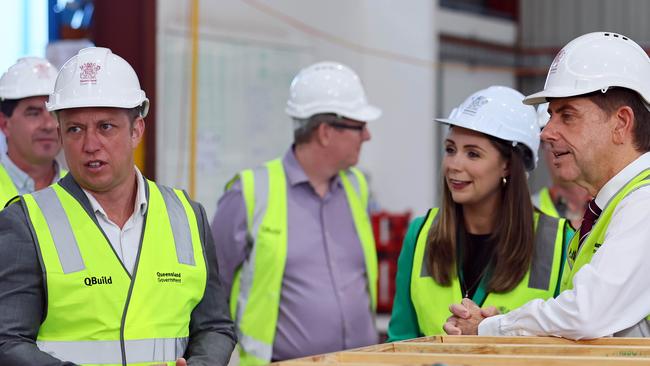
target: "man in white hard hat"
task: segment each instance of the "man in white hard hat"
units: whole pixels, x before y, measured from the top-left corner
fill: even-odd
[[[126,61],[105,48],[86,48],[66,62],[59,74],[46,108],[57,115],[62,143],[70,173],[56,184],[35,193],[22,196],[0,213],[0,365],[68,365],[72,364],[141,365],[226,365],[236,341],[233,325],[228,315],[227,296],[220,285],[209,226],[202,206],[190,200],[185,193],[145,179],[134,164],[133,152],[143,136],[149,103],[133,69]]]
[[[551,180],[551,185],[541,189],[532,196],[533,204],[535,207],[545,214],[554,217],[563,217],[570,221],[573,228],[578,228],[582,220],[582,216],[591,197],[586,189],[570,181],[564,181],[559,175],[558,169],[552,162],[554,156],[549,144],[542,143],[540,147],[544,158],[546,168]],[[538,124],[541,130],[545,127],[551,117],[547,111],[549,102],[541,104],[537,108],[537,114]]]
[[[568,43],[556,56],[549,70],[544,90],[527,97],[523,102],[530,104],[549,102],[550,119],[542,133],[542,140],[549,145],[554,157],[553,162],[561,178],[581,185],[594,197],[585,213],[580,229],[569,246],[560,295],[554,299],[533,301],[507,314],[483,318],[494,313],[489,309],[480,310],[466,299],[462,304],[451,307],[456,315],[445,325],[449,333],[489,335],[549,335],[577,339],[610,336],[650,336],[648,317],[650,313],[650,267],[647,263],[650,251],[650,140],[650,60],[644,50],[631,39],[615,33],[597,32],[581,36]]]
[[[46,60],[38,57],[26,57],[20,59],[5,72],[0,79],[0,128],[6,137],[7,149],[6,154],[0,154],[0,207],[4,207],[6,202],[17,195],[29,193],[46,187],[59,180],[63,173],[55,159],[60,147],[57,131],[57,122],[46,109],[45,104],[48,96],[53,90],[58,71]]]
[[[371,138],[365,123],[379,118],[381,111],[368,103],[359,77],[347,66],[333,62],[320,62],[301,70],[291,84],[286,113],[294,120],[294,143],[284,156],[257,168],[241,172],[228,185],[225,194],[221,197],[212,226],[223,282],[231,291],[231,306],[240,342],[241,365],[251,365],[362,346],[377,343],[378,337],[374,324],[374,312],[376,300],[377,261],[371,226],[367,215],[368,187],[363,174],[353,167],[357,162],[362,144]]]

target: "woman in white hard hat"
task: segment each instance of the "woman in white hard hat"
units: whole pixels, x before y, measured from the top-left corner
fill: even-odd
[[[398,263],[397,288],[391,321],[388,330],[389,340],[394,341],[426,335],[444,334],[443,326],[450,316],[449,306],[467,298],[484,307],[492,306],[502,312],[515,308],[533,298],[550,298],[557,294],[561,277],[565,231],[570,230],[563,219],[549,217],[534,211],[529,195],[526,172],[536,167],[539,136],[535,108],[522,104],[523,95],[508,87],[494,86],[475,93],[468,98],[446,119],[435,120],[451,127],[444,143],[445,152],[442,164],[443,178],[442,207],[430,209],[425,217],[416,218],[409,228]]]

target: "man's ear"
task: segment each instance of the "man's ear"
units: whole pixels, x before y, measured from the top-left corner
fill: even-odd
[[[319,124],[315,132],[315,136],[317,139],[318,143],[322,146],[328,146],[331,142],[332,137],[333,139],[332,130],[326,123],[322,123],[320,124]]]
[[[610,118],[614,119],[614,124],[612,130],[612,140],[616,145],[620,145],[625,143],[628,139],[632,139],[634,125],[636,122],[634,112],[631,107],[627,106],[623,106],[618,108],[614,114]]]
[[[9,117],[4,114],[5,113],[0,112],[0,129],[6,137],[7,137],[9,133],[8,128],[9,121]]]
[[[138,117],[134,120],[133,125],[131,132],[132,145],[134,149],[138,146],[142,139],[144,134],[145,129],[145,125],[144,120],[142,117]]]

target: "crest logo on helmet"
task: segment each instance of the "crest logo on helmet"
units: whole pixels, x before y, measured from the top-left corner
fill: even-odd
[[[80,73],[80,85],[91,84],[95,84],[97,81],[97,73],[102,67],[93,62],[88,62],[81,65],[80,68],[81,72]]]
[[[48,71],[49,69],[47,64],[39,63],[34,66],[34,71],[38,79],[48,79],[49,77],[49,73]]]
[[[551,65],[549,70],[549,74],[553,74],[553,73],[557,72],[558,66],[565,54],[565,50],[563,48],[556,56],[553,61]]]
[[[467,114],[473,116],[477,113],[479,109],[489,101],[485,96],[480,95],[472,99],[471,103],[466,107],[465,108],[462,113]]]

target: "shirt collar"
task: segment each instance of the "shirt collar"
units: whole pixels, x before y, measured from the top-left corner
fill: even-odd
[[[294,150],[294,146],[292,145],[285,154],[283,158],[283,164],[287,180],[291,186],[295,186],[302,183],[306,183],[309,184],[309,180],[304,170],[297,159]],[[337,174],[332,180],[330,185],[330,189],[333,189],[341,184],[340,178]]]
[[[136,197],[134,205],[134,212],[138,211],[139,214],[143,216],[146,212],[148,205],[147,198],[146,200],[145,182],[143,177],[141,173],[137,167],[134,167],[136,174],[136,182],[137,186],[136,193]],[[103,208],[91,193],[86,190],[82,188],[82,189],[88,198],[94,213],[100,213],[104,216],[107,217],[106,213]]]
[[[0,154],[0,162],[5,168],[9,176],[21,194],[30,193],[34,191],[35,187],[35,183],[33,179],[13,162],[6,152],[5,154]],[[61,177],[61,170],[58,162],[55,160],[53,161],[55,172],[52,183],[56,183]]]
[[[640,156],[610,179],[597,194],[595,198],[596,204],[603,210],[609,202],[626,184],[643,171],[650,168],[650,152],[646,152]]]

